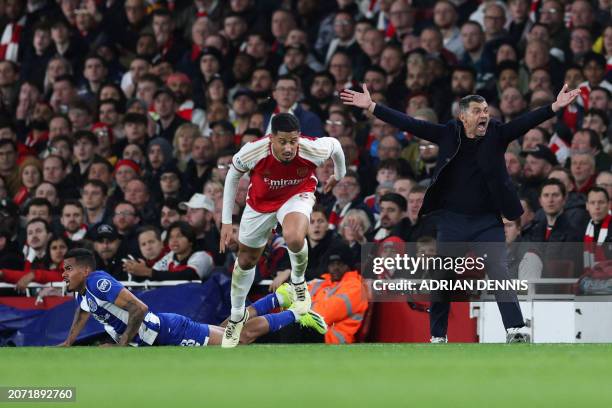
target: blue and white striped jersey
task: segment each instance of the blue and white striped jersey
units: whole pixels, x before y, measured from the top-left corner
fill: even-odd
[[[106,332],[117,342],[118,342],[127,325],[128,319],[128,312],[115,305],[114,302],[124,286],[105,271],[96,271],[89,274],[86,280],[86,291],[85,295],[77,294],[77,301],[81,309],[92,314],[94,318],[104,325]],[[130,345],[135,346],[143,346],[152,345],[160,332],[160,318],[152,312],[148,312],[143,321],[136,336],[133,339]]]

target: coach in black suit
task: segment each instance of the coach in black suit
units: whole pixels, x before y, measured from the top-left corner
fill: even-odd
[[[504,155],[508,144],[539,124],[551,118],[560,110],[572,102],[579,94],[578,90],[568,91],[568,85],[564,86],[554,103],[523,115],[505,124],[490,119],[486,99],[477,95],[465,96],[459,103],[459,118],[440,125],[418,120],[399,112],[373,102],[364,83],[362,93],[345,89],[340,96],[344,103],[368,110],[380,119],[400,129],[437,144],[439,148],[438,160],[419,215],[421,217],[435,214],[438,218],[437,242],[458,242],[503,243],[505,239],[501,215],[510,220],[517,219],[523,212],[517,193],[506,170]],[[503,301],[498,296],[498,304],[510,342],[525,340],[517,329],[525,325],[516,294],[506,292]],[[450,305],[447,301],[435,302],[431,306],[430,327],[433,342],[446,342],[447,321]],[[491,279],[508,279],[504,252],[496,249],[499,245],[489,245],[488,252],[487,273]]]

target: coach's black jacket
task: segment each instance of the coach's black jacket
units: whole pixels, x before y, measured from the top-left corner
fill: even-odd
[[[519,116],[510,122],[504,124],[496,120],[490,120],[486,133],[477,153],[478,164],[484,175],[495,206],[505,218],[512,220],[517,219],[523,212],[516,190],[507,172],[504,157],[508,144],[539,124],[553,117],[554,113],[550,105]],[[464,132],[463,125],[459,120],[454,119],[444,124],[435,124],[415,119],[402,113],[376,103],[374,114],[378,118],[418,137],[437,144],[439,148],[438,159],[430,185],[426,192],[419,216],[424,216],[441,209],[444,186],[437,182],[448,163],[458,154],[461,141],[460,132]]]

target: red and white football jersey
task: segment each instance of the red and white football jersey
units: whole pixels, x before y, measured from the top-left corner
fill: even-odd
[[[272,147],[270,135],[255,141],[245,144],[233,158],[233,165],[239,172],[250,172],[250,183],[247,195],[247,202],[251,208],[261,213],[268,213],[277,211],[284,203],[296,194],[305,193],[314,193],[318,182],[315,176],[315,169],[331,157],[333,153],[341,149],[340,143],[336,139],[329,137],[314,138],[299,136],[297,155],[288,163],[280,162],[272,153]]]

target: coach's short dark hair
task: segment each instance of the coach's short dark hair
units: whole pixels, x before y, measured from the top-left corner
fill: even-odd
[[[77,264],[84,266],[90,267],[91,271],[96,270],[96,261],[95,256],[93,252],[87,249],[83,248],[75,248],[68,251],[64,257],[66,259],[74,258]]]
[[[293,114],[289,113],[279,113],[273,117],[271,125],[273,134],[277,134],[279,131],[286,132],[292,132],[300,130],[300,125],[298,120]]]
[[[401,195],[400,194],[391,192],[386,194],[381,197],[380,202],[381,203],[386,201],[387,202],[391,202],[397,205],[401,211],[406,211],[407,209],[407,202],[405,198]]]
[[[461,112],[465,112],[468,110],[470,103],[474,102],[477,103],[486,103],[486,102],[485,98],[479,95],[468,95],[464,97],[459,101],[459,108]]]

